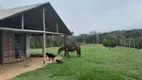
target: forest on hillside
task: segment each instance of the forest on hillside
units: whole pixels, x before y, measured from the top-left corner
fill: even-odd
[[[131,47],[132,48],[141,49],[142,47],[142,29],[135,29],[131,30],[121,30],[123,31],[118,30],[104,33],[99,33],[95,31],[91,31],[90,33],[86,34],[81,34],[77,36],[67,36],[67,43],[71,43],[74,44],[78,43],[83,44],[89,44],[87,43],[94,44],[102,44],[103,40],[110,37],[114,39],[115,39],[115,40],[117,44],[117,46]],[[47,37],[46,43],[47,45],[45,46],[50,47],[58,47],[63,46],[64,42],[64,41],[63,37],[65,36],[61,36],[57,35],[59,36],[47,36],[46,39]],[[42,46],[42,40],[40,36],[32,36],[31,39],[31,48],[41,48]]]

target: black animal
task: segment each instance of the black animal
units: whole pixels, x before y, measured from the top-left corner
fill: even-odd
[[[57,64],[63,64],[63,61],[56,59]]]
[[[47,52],[46,55],[47,56],[48,56],[50,62],[50,59],[51,57],[53,62],[55,60],[53,59],[57,56],[53,54]]]

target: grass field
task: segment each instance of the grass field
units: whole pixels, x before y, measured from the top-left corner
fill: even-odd
[[[13,79],[16,80],[142,80],[142,51],[138,50],[120,47],[117,47],[110,50],[100,45],[86,45],[82,46],[82,56],[81,58],[77,58],[75,52],[71,53],[70,52],[71,58],[67,59],[63,59],[64,63],[63,65],[59,65],[55,63],[50,64],[46,66],[43,68],[30,72],[22,74]],[[57,48],[53,48],[49,49],[46,49],[50,52],[58,53],[56,52]],[[40,52],[40,48],[39,50],[32,50],[32,53],[37,52],[35,53]]]

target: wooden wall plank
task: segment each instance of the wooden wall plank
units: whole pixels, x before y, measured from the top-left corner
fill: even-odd
[[[3,63],[5,63],[14,62],[15,60],[15,45],[14,41],[15,43],[14,33],[10,32],[3,31],[2,40],[3,47],[2,45],[3,49],[3,53],[2,51],[3,57]]]
[[[3,60],[2,47],[2,31],[0,31],[0,64],[3,64]]]

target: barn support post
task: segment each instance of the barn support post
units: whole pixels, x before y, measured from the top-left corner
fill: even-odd
[[[43,31],[44,29],[43,38],[43,63],[44,65],[46,61],[45,57],[46,58],[45,56],[46,52],[46,32],[45,19],[45,8],[43,6],[43,15],[42,13],[43,21]]]
[[[46,58],[45,56],[46,52],[46,33],[43,33],[43,38],[42,36],[43,40],[43,63],[44,65],[46,61],[45,57]]]
[[[24,28],[24,13],[22,13],[22,17],[21,24],[23,30]]]
[[[30,55],[30,36],[26,34],[26,55],[29,59]]]
[[[64,47],[66,44],[66,40],[67,36],[68,35],[64,34]]]

